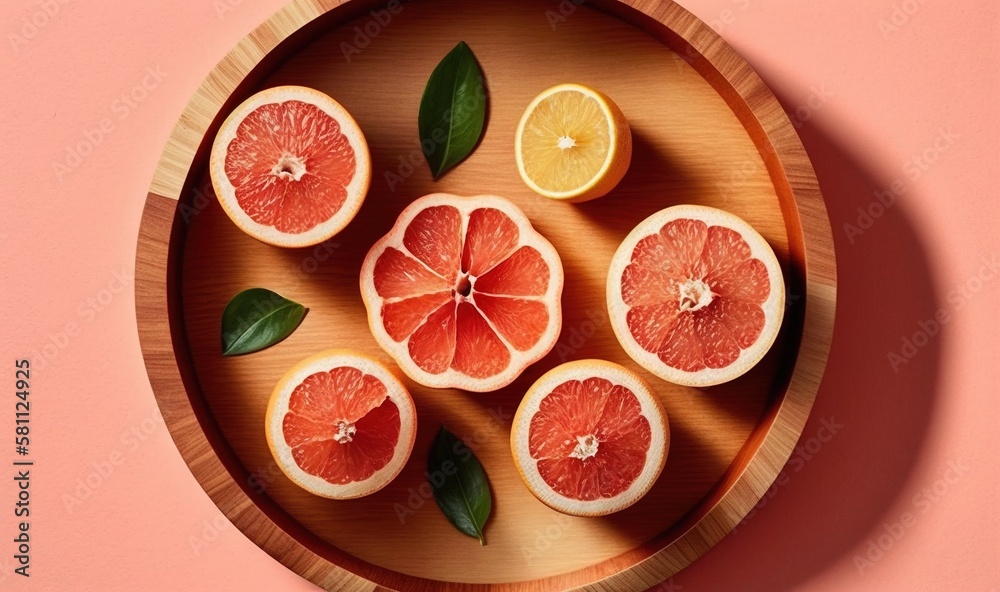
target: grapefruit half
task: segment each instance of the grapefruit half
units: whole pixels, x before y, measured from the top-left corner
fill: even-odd
[[[543,375],[526,393],[514,417],[511,435],[511,446],[516,466],[529,490],[543,503],[562,513],[578,516],[601,516],[619,511],[633,504],[645,495],[662,472],[669,447],[669,431],[665,412],[657,396],[637,374],[619,365],[600,360],[582,360],[563,364]]]
[[[706,206],[682,205],[661,210],[640,223],[623,241],[612,260],[607,285],[607,302],[613,330],[627,354],[651,373],[676,384],[704,387],[724,383],[745,373],[760,361],[776,339],[784,313],[784,282],[777,258],[765,239],[745,221],[730,213]]]
[[[554,247],[532,227],[526,216],[508,200],[493,196],[462,197],[446,194],[433,194],[415,200],[400,215],[391,231],[373,246],[362,265],[361,290],[373,336],[409,377],[424,386],[484,392],[496,390],[511,383],[525,368],[547,354],[555,344],[561,327],[562,264]]]
[[[276,463],[290,480],[315,495],[333,499],[350,499],[365,496],[380,490],[399,474],[409,457],[414,444],[417,419],[413,400],[402,382],[380,363],[363,355],[344,350],[329,350],[306,359],[289,370],[279,381],[270,398],[266,415],[266,439]]]
[[[240,229],[263,242],[282,247],[304,247],[321,243],[341,231],[356,215],[368,191],[371,177],[371,161],[367,144],[359,126],[343,106],[322,92],[301,86],[281,86],[264,90],[252,96],[235,109],[223,123],[215,139],[210,158],[210,174],[217,197],[227,214]]]

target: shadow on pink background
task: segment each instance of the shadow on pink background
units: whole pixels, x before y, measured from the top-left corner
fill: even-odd
[[[894,179],[879,178],[845,146],[808,121],[798,129],[818,175],[833,229],[838,261],[838,299],[834,341],[819,397],[795,452],[781,477],[741,526],[714,550],[673,579],[673,585],[710,590],[770,591],[792,589],[832,566],[867,549],[867,539],[880,536],[884,520],[892,521],[891,509],[907,502],[913,468],[924,446],[939,392],[940,339],[930,339],[912,358],[893,367],[887,353],[901,351],[900,328],[942,306],[921,239],[911,225],[903,199],[882,198],[892,206],[885,208],[874,194],[889,189]],[[859,208],[882,214],[876,219],[861,219],[867,231],[858,226]],[[787,111],[793,114],[799,105],[778,94]],[[867,553],[861,553],[860,572],[869,571]]]

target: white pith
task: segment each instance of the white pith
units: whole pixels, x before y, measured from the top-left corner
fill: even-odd
[[[781,268],[773,251],[764,238],[741,218],[719,209],[695,205],[678,205],[660,211],[647,218],[632,230],[619,247],[612,260],[607,281],[607,304],[613,330],[626,353],[646,370],[663,379],[676,384],[699,387],[713,386],[735,379],[748,371],[760,361],[773,344],[779,331],[785,308],[785,288]],[[750,247],[751,257],[758,259],[764,263],[770,283],[769,295],[761,306],[766,320],[762,333],[749,348],[741,350],[739,357],[729,366],[717,369],[707,368],[692,373],[666,365],[655,353],[646,351],[635,339],[627,325],[626,316],[630,308],[622,298],[622,274],[631,261],[633,252],[638,242],[647,236],[658,233],[664,225],[675,219],[690,219],[701,220],[709,226],[723,226],[737,231]],[[693,295],[697,290],[700,296],[698,303],[704,301],[704,290],[694,282],[702,278],[690,278],[687,284],[688,295]],[[698,310],[712,301],[708,300],[702,307],[692,303],[690,310]]]
[[[559,148],[564,150],[572,148],[576,146],[575,140],[571,137],[567,136],[558,137],[557,144]]]
[[[704,280],[704,278],[690,278],[679,285],[679,291],[680,295],[678,305],[680,310],[685,311],[697,311],[709,305],[715,299],[710,286]]]
[[[374,493],[389,483],[401,471],[412,451],[416,425],[416,410],[412,399],[402,382],[382,365],[371,359],[342,351],[331,351],[318,354],[301,362],[286,373],[272,394],[266,418],[266,436],[279,467],[291,480],[315,495],[335,499],[351,499]],[[392,458],[388,464],[367,479],[343,485],[334,484],[301,469],[294,459],[291,447],[286,442],[282,431],[284,417],[288,414],[290,395],[309,375],[343,366],[353,367],[382,381],[387,389],[387,398],[396,404],[400,415],[400,432]],[[334,439],[343,444],[349,443],[356,430],[355,426],[347,422],[338,422]]]
[[[337,234],[354,218],[365,199],[371,178],[371,160],[367,143],[359,126],[343,106],[326,94],[311,88],[296,86],[281,86],[262,91],[250,97],[230,114],[220,128],[213,145],[209,166],[214,189],[227,214],[238,226],[257,239],[270,244],[287,247],[302,247],[318,244]],[[262,105],[285,102],[292,100],[302,101],[316,106],[336,120],[354,152],[356,164],[355,175],[346,187],[347,199],[335,216],[306,232],[298,234],[284,233],[271,226],[261,224],[252,219],[239,205],[236,198],[236,189],[225,172],[225,156],[241,122],[252,112]],[[275,175],[294,178],[297,182],[307,173],[303,154],[286,154],[273,165],[272,171]],[[290,170],[282,172],[287,166]]]
[[[571,457],[583,460],[596,456],[599,449],[600,442],[594,434],[587,434],[589,435],[576,437],[578,441],[575,448],[570,454]]]
[[[275,164],[272,170],[272,174],[284,179],[291,179],[295,181],[300,181],[307,172],[307,168],[305,163],[300,156],[285,153]]]
[[[563,364],[549,371],[532,385],[521,402],[514,418],[511,433],[511,446],[515,461],[529,489],[540,501],[562,513],[579,516],[602,516],[622,510],[639,500],[653,485],[662,471],[669,448],[670,438],[668,421],[658,396],[642,378],[627,368],[601,360],[580,360]],[[531,456],[528,444],[531,420],[538,411],[542,401],[555,387],[568,381],[581,380],[595,377],[603,378],[614,384],[624,386],[634,393],[640,405],[641,413],[650,423],[651,433],[650,445],[642,471],[629,488],[614,498],[584,501],[568,498],[555,491],[541,476],[537,468],[538,461]],[[583,460],[599,454],[599,442],[587,443],[583,436],[570,456]]]
[[[494,196],[461,197],[448,194],[432,194],[413,201],[401,214],[390,232],[376,243],[365,258],[361,273],[361,290],[373,335],[378,343],[397,363],[408,376],[420,384],[434,388],[457,388],[477,392],[493,391],[512,383],[525,368],[545,356],[555,345],[561,329],[561,296],[563,285],[563,273],[561,261],[554,247],[532,227],[527,217],[512,203],[505,199]],[[504,212],[517,226],[519,233],[518,242],[512,253],[524,246],[531,246],[539,252],[550,270],[550,280],[545,295],[524,298],[544,302],[549,314],[548,325],[536,344],[527,351],[522,352],[513,347],[485,314],[484,319],[511,354],[511,361],[501,373],[485,378],[474,378],[451,368],[440,374],[431,374],[422,369],[410,358],[408,347],[410,336],[401,342],[394,341],[384,329],[381,318],[382,305],[387,301],[379,296],[374,285],[374,267],[380,255],[389,247],[397,249],[426,267],[424,263],[410,252],[403,243],[404,232],[416,215],[425,209],[437,206],[453,206],[462,214],[462,237],[466,235],[469,215],[474,209],[493,208]],[[456,293],[456,300],[474,302],[475,291],[467,298]],[[477,277],[469,276],[470,281],[474,284]]]
[[[332,438],[339,443],[349,443],[353,441],[353,437],[357,431],[356,425],[346,420],[339,420],[336,425],[337,431]]]

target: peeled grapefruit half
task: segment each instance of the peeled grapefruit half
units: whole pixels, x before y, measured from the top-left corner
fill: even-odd
[[[364,261],[361,274],[361,290],[374,338],[411,379],[426,386],[484,392],[499,389],[513,381],[525,368],[547,354],[555,344],[561,327],[562,264],[554,247],[532,227],[526,216],[509,200],[492,196],[461,197],[447,194],[432,194],[413,201],[400,215],[391,231],[374,245]]]
[[[283,247],[305,247],[323,242],[342,230],[356,215],[367,193],[371,177],[371,162],[367,144],[359,126],[343,106],[322,92],[301,86],[281,86],[264,90],[252,96],[234,110],[223,123],[215,139],[210,158],[210,172],[216,195],[227,214],[240,229],[263,242]]]
[[[410,456],[414,443],[417,419],[413,401],[402,382],[376,360],[346,350],[329,350],[308,358],[292,368],[280,379],[271,396],[266,413],[266,439],[276,463],[294,483],[316,495],[334,499],[351,499],[375,493],[397,476]]]
[[[669,445],[669,432],[666,415],[657,396],[637,374],[619,365],[600,360],[582,360],[563,364],[543,375],[526,393],[514,417],[511,435],[511,446],[516,466],[529,490],[543,503],[562,513],[579,516],[601,516],[619,511],[633,504],[646,494],[663,470]]]
[[[765,239],[743,220],[728,212],[704,206],[683,205],[666,208],[643,221],[627,236],[612,259],[607,286],[608,309],[615,334],[626,352],[648,371],[668,381],[687,386],[711,386],[737,378],[758,363],[772,345],[778,333],[784,312],[784,282],[777,258]]]

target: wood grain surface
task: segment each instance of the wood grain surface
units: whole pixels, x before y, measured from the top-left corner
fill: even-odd
[[[260,546],[300,574],[330,590],[556,590],[560,589],[645,590],[689,564],[734,527],[772,483],[801,432],[822,375],[832,330],[836,274],[829,225],[811,166],[783,110],[750,68],[705,25],[671,2],[587,2],[558,20],[559,2],[424,0],[402,3],[383,26],[369,11],[380,5],[356,0],[343,4],[302,0],[292,4],[245,39],[209,76],[183,115],[164,153],[147,200],[137,254],[137,314],[147,370],[171,433],[195,476],[229,518]],[[310,354],[331,347],[350,347],[392,363],[370,337],[357,276],[365,252],[412,199],[434,191],[500,194],[516,202],[559,251],[565,265],[564,326],[557,349],[503,391],[483,395],[428,389],[407,381],[418,407],[419,431],[412,460],[391,485],[373,496],[345,503],[317,498],[295,487],[274,465],[264,439],[263,418],[270,390],[287,368]],[[642,371],[623,353],[608,324],[603,287],[611,256],[629,230],[649,214],[679,202],[711,205],[733,211],[755,226],[773,246],[785,269],[790,298],[785,325],[775,347],[754,371],[728,385],[701,390],[670,385]],[[314,249],[280,250],[243,235],[216,204],[205,169],[207,148],[227,111],[255,90],[279,83],[317,87],[342,102],[360,123],[372,150],[374,179],[362,212],[344,232]],[[645,499],[622,513],[599,519],[567,518],[540,504],[520,482],[508,447],[510,419],[523,392],[541,373],[564,360],[599,357],[639,370],[661,396],[668,413],[673,443],[663,475]],[[610,94],[630,120],[635,146],[631,169],[616,192],[580,206],[549,201],[530,193],[517,174],[513,152],[514,127],[530,98],[551,85],[570,81],[590,85]],[[462,39],[473,48],[487,77],[491,101],[486,136],[472,157],[434,183],[420,154],[415,117],[426,78],[438,60]],[[430,440],[442,422],[472,446],[489,474],[495,502],[485,547],[453,530],[430,498],[423,473]],[[267,351],[239,358],[221,357],[220,314],[233,294],[251,286],[267,287],[308,306],[310,312],[294,336]],[[368,27],[370,43],[358,35]]]

